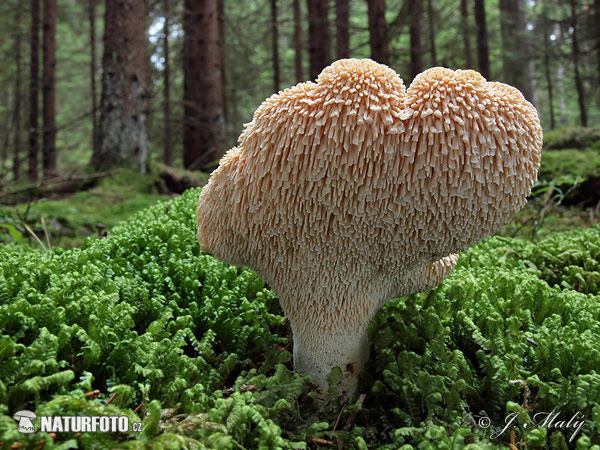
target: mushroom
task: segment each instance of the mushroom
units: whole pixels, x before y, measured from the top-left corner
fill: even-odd
[[[250,267],[274,289],[293,331],[295,371],[312,376],[313,383],[323,390],[327,387],[326,377],[333,367],[341,367],[344,377],[341,387],[346,396],[352,395],[369,354],[368,323],[384,303],[393,298],[428,290],[440,284],[457,263],[457,254],[500,228],[524,205],[536,178],[541,156],[542,132],[537,112],[517,89],[500,83],[488,82],[476,71],[432,68],[417,76],[407,91],[400,77],[388,67],[366,59],[339,60],[323,70],[316,82],[302,83],[271,96],[261,104],[239,139],[239,145],[227,152],[200,195],[197,212],[198,238],[202,250],[230,263]]]
[[[13,416],[14,420],[18,421],[17,431],[24,433],[35,433],[35,428],[32,421],[34,419],[37,417],[35,413],[27,410],[23,410],[16,412]]]

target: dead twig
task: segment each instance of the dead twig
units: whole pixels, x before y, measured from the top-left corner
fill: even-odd
[[[43,215],[41,217],[41,222],[45,237],[48,251],[50,251],[52,250],[52,246],[50,242],[49,235],[45,221]]]
[[[51,185],[67,182],[80,181],[87,181],[101,178],[113,175],[120,172],[120,169],[83,175],[71,175],[63,177],[58,177],[46,179],[39,182],[8,191],[0,193],[0,198],[4,198],[34,190],[38,190]]]
[[[352,412],[347,421],[344,427],[344,431],[349,431],[351,427],[352,426],[357,414],[360,410],[362,408],[359,408]],[[366,394],[361,394],[358,398],[357,403],[362,406],[363,403],[365,398],[366,398]]]
[[[34,239],[41,247],[45,252],[48,252],[48,249],[47,249],[39,238],[27,224],[23,222],[22,224],[25,228],[31,235]]]

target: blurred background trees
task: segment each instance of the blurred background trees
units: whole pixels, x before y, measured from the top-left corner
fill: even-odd
[[[98,171],[125,164],[143,171],[149,160],[191,169],[211,170],[236,139],[258,105],[271,94],[301,81],[313,80],[323,68],[339,57],[372,58],[393,67],[408,85],[416,74],[433,65],[477,69],[488,79],[513,84],[536,105],[546,130],[576,124],[594,126],[600,117],[600,0],[253,0],[29,0],[5,0],[0,3],[0,54],[4,62],[0,71],[0,184],[83,172],[91,166]]]

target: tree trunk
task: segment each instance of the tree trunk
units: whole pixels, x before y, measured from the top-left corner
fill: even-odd
[[[222,154],[224,140],[223,89],[221,74],[223,69],[222,63],[217,0],[185,0],[184,27],[185,36],[183,57],[184,73],[184,166],[188,169],[200,169],[214,165]]]
[[[551,72],[550,67],[550,58],[549,51],[548,38],[547,34],[544,34],[544,70],[546,81],[547,87],[549,108],[550,120],[550,129],[555,129],[556,125],[554,113],[553,98],[553,88]]]
[[[410,65],[411,77],[414,79],[418,74],[422,72],[423,67],[422,60],[422,52],[420,35],[421,31],[421,0],[411,0],[409,3],[409,11],[410,23],[409,27],[410,41]]]
[[[13,177],[15,181],[18,181],[20,177],[20,160],[21,138],[21,115],[22,89],[21,85],[22,79],[22,69],[21,52],[22,32],[21,28],[22,14],[22,2],[19,1],[16,7],[15,16],[16,33],[15,36],[15,59],[16,69],[15,92],[15,98],[14,143],[13,170]]]
[[[101,139],[98,151],[92,156],[92,163],[97,170],[102,170],[119,165],[131,165],[142,173],[146,171],[146,162],[148,151],[148,142],[146,133],[148,73],[146,23],[147,15],[147,5],[145,0],[107,0],[106,5],[102,81],[100,130]]]
[[[98,125],[97,116],[97,110],[98,108],[97,103],[96,66],[96,60],[97,58],[95,22],[96,12],[96,0],[89,0],[89,10],[90,42],[90,80],[91,92],[92,114],[92,147],[93,153],[97,152],[99,139],[97,125]]]
[[[30,70],[29,93],[29,119],[28,178],[33,181],[38,179],[38,163],[39,141],[38,137],[39,129],[39,31],[40,25],[39,8],[39,0],[31,0],[31,23],[30,46]]]
[[[56,137],[55,114],[55,69],[56,61],[55,56],[56,44],[56,0],[44,0],[43,46],[43,152],[43,174],[44,178],[56,177]]]
[[[300,4],[300,0],[293,0],[294,29],[294,38],[295,60],[295,74],[297,83],[304,81],[302,62],[302,51],[301,28],[301,21]]]
[[[169,0],[163,0],[164,25],[163,30],[163,40],[164,62],[163,81],[164,85],[163,94],[163,111],[164,143],[163,160],[164,164],[169,166],[172,165],[171,136],[170,103],[170,66],[169,43],[170,21],[170,4]]]
[[[595,36],[596,53],[597,63],[597,83],[600,84],[600,0],[595,0],[594,6],[595,16],[595,24],[594,22]]]
[[[389,55],[387,37],[387,27],[385,19],[385,0],[368,0],[368,16],[370,41],[371,59],[382,64],[389,64]]]
[[[272,55],[273,77],[273,84],[274,92],[279,92],[280,84],[280,70],[279,63],[278,40],[278,21],[277,4],[277,0],[271,0],[271,26],[272,48]]]
[[[310,77],[312,80],[316,79],[322,70],[330,64],[330,48],[328,10],[328,2],[321,0],[307,0],[309,27],[309,65]]]
[[[428,31],[431,56],[431,66],[438,66],[437,60],[435,38],[435,18],[434,11],[432,3],[432,0],[427,0],[428,14]]]
[[[524,9],[526,7],[521,0],[500,0],[499,2],[501,29],[502,49],[502,57],[504,77],[505,82],[519,89],[528,100],[532,102],[534,100],[532,67],[530,63],[532,59],[529,54],[529,34],[526,28],[525,12]]]
[[[226,52],[225,17],[225,0],[218,0],[219,28],[220,44],[221,66],[222,70],[221,71],[222,101],[224,129],[225,131],[228,115],[226,82],[227,76]]]
[[[338,59],[349,58],[350,54],[349,45],[349,0],[336,0],[336,21],[337,43],[337,55]]]
[[[578,102],[580,115],[580,122],[582,126],[587,126],[587,115],[585,103],[585,95],[583,83],[579,68],[579,59],[580,55],[579,51],[577,31],[577,21],[576,0],[570,0],[571,14],[571,20],[572,34],[571,38],[572,46],[572,58],[574,71],[575,85],[578,98]]]
[[[474,7],[477,36],[477,52],[478,56],[479,70],[483,77],[487,79],[491,79],[489,55],[487,30],[484,0],[474,0]]]
[[[468,9],[467,0],[460,0],[461,22],[461,31],[463,43],[464,52],[465,56],[465,64],[466,68],[473,68],[472,58],[471,51],[471,43],[470,38],[471,30],[469,25],[468,14]]]

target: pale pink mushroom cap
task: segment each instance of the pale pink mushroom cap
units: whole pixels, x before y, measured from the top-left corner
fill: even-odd
[[[392,69],[367,59],[340,60],[323,70],[316,82],[301,83],[265,100],[239,139],[239,145],[228,151],[201,194],[198,206],[198,237],[202,250],[232,264],[248,266],[271,285],[290,321],[294,335],[294,360],[296,371],[311,374],[315,383],[324,389],[329,369],[337,365],[344,371],[346,394],[351,394],[356,386],[356,378],[368,357],[367,323],[388,299],[432,289],[453,269],[458,253],[504,226],[523,205],[537,177],[542,145],[542,132],[536,109],[513,87],[487,81],[475,71],[432,68],[417,76],[407,91],[398,75]]]

